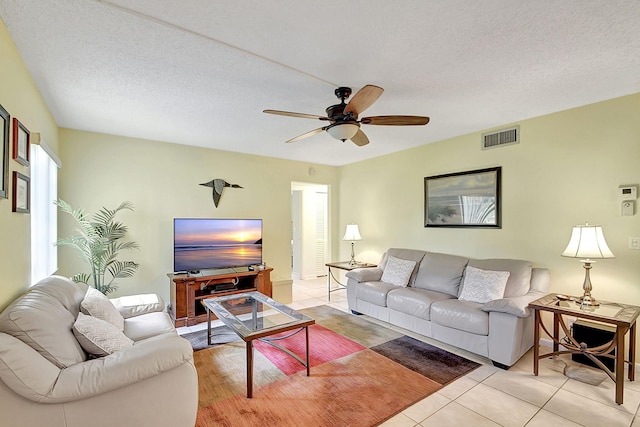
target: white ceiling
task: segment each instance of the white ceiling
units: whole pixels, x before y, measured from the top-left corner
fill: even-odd
[[[342,165],[480,130],[640,91],[640,1],[634,0],[401,0],[313,1],[309,0],[231,1],[191,0],[0,0],[0,14],[58,125],[63,127],[333,165]],[[338,86],[351,86],[356,91],[367,83],[384,87],[384,95],[361,116],[399,114],[431,116],[428,126],[396,127],[362,125],[371,142],[365,148],[335,140],[324,132],[290,145],[286,140],[323,125],[320,121],[263,114],[264,108],[324,115],[325,107],[339,102],[332,91]]]

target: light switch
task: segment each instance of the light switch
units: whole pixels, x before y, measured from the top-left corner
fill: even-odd
[[[640,237],[630,237],[628,238],[629,244],[629,249],[640,250]]]

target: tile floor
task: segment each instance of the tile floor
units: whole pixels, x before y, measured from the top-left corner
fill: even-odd
[[[585,426],[590,427],[640,427],[640,380],[625,383],[624,405],[616,405],[614,383],[608,378],[598,386],[589,385],[566,377],[563,372],[566,363],[571,363],[570,359],[542,360],[540,364],[540,373],[537,377],[532,374],[532,350],[515,365],[506,371],[494,367],[489,360],[399,328],[394,328],[406,334],[459,354],[483,364],[479,368],[408,408],[383,424],[384,427],[446,427],[450,426],[561,427]],[[330,303],[327,297],[327,281],[325,276],[314,280],[294,281],[291,308],[298,309],[325,304],[347,312],[346,290],[332,291]],[[207,326],[201,324],[196,326],[178,329],[181,334]],[[387,327],[394,326],[368,318]]]

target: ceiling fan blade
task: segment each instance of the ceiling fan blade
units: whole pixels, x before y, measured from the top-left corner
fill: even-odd
[[[380,125],[400,126],[421,125],[426,125],[430,121],[429,117],[421,116],[388,115],[390,116],[378,116],[366,117],[362,118],[360,122],[363,124]]]
[[[269,110],[263,110],[264,113],[280,115],[287,116],[303,118],[317,119],[320,120],[329,120],[329,118],[327,117],[309,114],[293,112],[282,111],[278,110],[271,110],[267,109]]]
[[[300,140],[314,135],[322,132],[327,129],[325,128],[327,127],[321,127],[305,133],[284,142],[289,143],[295,142]]]
[[[363,146],[369,143],[369,140],[367,136],[359,129],[355,135],[351,139],[352,142],[358,146]]]
[[[366,85],[358,91],[348,103],[344,110],[344,114],[352,113],[357,116],[372,105],[381,95],[385,89],[374,85]]]

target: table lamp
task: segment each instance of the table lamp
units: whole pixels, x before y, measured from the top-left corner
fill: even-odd
[[[591,264],[595,262],[593,259],[614,258],[614,255],[608,247],[604,237],[602,227],[590,225],[587,223],[584,225],[574,226],[570,240],[561,256],[576,258],[582,258],[580,261],[584,264],[585,272],[585,279],[583,285],[584,295],[577,301],[581,306],[594,307],[601,305],[591,295],[592,285],[590,279],[590,274]]]
[[[348,264],[351,266],[358,264],[355,260],[354,253],[354,241],[362,240],[359,230],[358,224],[350,224],[346,226],[346,231],[343,238],[344,241],[351,241],[351,259]]]

